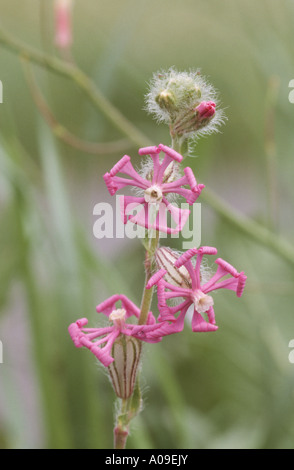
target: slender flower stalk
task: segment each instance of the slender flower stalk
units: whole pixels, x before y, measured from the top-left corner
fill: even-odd
[[[131,420],[141,411],[142,402],[138,371],[140,367],[141,354],[143,342],[153,343],[161,341],[164,336],[174,334],[183,330],[185,317],[189,309],[193,308],[192,327],[193,332],[217,331],[214,309],[214,300],[210,293],[218,289],[231,289],[241,297],[247,277],[221,258],[216,258],[217,270],[210,278],[205,278],[201,264],[204,255],[216,255],[217,251],[214,247],[193,248],[180,255],[169,248],[159,246],[160,232],[171,234],[180,232],[189,217],[190,211],[181,209],[173,204],[175,196],[183,198],[192,206],[200,195],[205,186],[198,183],[190,167],[181,170],[183,155],[191,137],[216,130],[223,113],[217,108],[215,91],[196,73],[178,74],[172,69],[167,73],[157,77],[148,96],[149,109],[159,115],[162,120],[168,122],[172,141],[172,148],[163,145],[140,148],[139,153],[143,163],[139,171],[135,170],[128,155],[124,155],[103,178],[111,195],[127,187],[136,190],[135,196],[120,196],[122,220],[125,224],[130,222],[146,228],[145,250],[145,280],[140,309],[123,295],[114,295],[97,306],[97,311],[108,317],[110,325],[98,328],[86,328],[88,320],[83,318],[70,325],[69,332],[76,346],[88,348],[108,370],[116,396],[121,402],[114,429],[114,449],[125,449]],[[155,286],[157,290],[159,315],[157,321],[150,310]],[[167,224],[165,217],[168,211],[176,226]],[[135,318],[135,323],[129,323],[130,316]],[[156,266],[160,269],[154,273]],[[138,212],[133,215],[134,208]]]

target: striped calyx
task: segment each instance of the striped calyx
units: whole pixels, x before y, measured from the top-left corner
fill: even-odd
[[[115,342],[112,348],[112,354],[114,361],[108,367],[110,378],[115,392],[118,397],[124,399],[128,398],[133,394],[140,357],[141,349],[141,342],[134,337],[121,334]]]
[[[192,283],[190,275],[188,271],[185,266],[178,267],[177,269],[174,265],[179,256],[178,254],[168,247],[160,247],[156,252],[155,257],[157,266],[161,269],[165,269],[166,273],[164,276],[165,281],[173,285],[178,286],[184,288],[192,289]]]

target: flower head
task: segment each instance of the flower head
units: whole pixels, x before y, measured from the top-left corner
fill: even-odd
[[[124,295],[114,295],[100,304],[96,308],[97,312],[106,315],[111,323],[109,326],[97,328],[85,328],[88,322],[87,318],[83,318],[70,325],[68,329],[71,337],[76,347],[87,347],[98,359],[106,368],[115,360],[112,356],[112,349],[120,335],[129,336],[148,342],[157,342],[161,340],[159,334],[156,339],[149,337],[149,333],[158,327],[151,311],[149,313],[146,325],[142,325],[127,323],[127,319],[133,316],[138,320],[140,313],[140,309]],[[116,303],[120,301],[121,305],[118,309]]]
[[[225,117],[223,112],[219,107],[216,90],[207,81],[202,75],[199,70],[192,70],[188,72],[180,72],[173,68],[169,68],[171,69],[154,74],[150,84],[149,92],[146,97],[146,110],[150,113],[154,115],[159,122],[166,122],[169,126],[172,137],[182,143],[187,139],[195,139],[201,135],[217,132]]]
[[[188,309],[193,306],[192,331],[197,332],[214,331],[219,328],[215,325],[214,302],[213,298],[210,294],[212,291],[223,288],[235,291],[238,297],[242,295],[247,277],[243,272],[238,273],[236,269],[224,260],[219,258],[215,261],[218,266],[216,273],[208,280],[202,280],[201,271],[201,266],[203,255],[217,255],[216,248],[204,246],[197,249],[195,248],[189,250],[176,259],[173,265],[173,270],[177,272],[177,276],[173,275],[168,266],[162,268],[151,277],[146,288],[150,288],[157,283],[158,289],[158,306],[160,313],[158,320],[162,322],[172,322],[168,327],[164,325],[153,333],[153,338],[157,335],[170,334],[181,330],[184,326],[184,319]],[[170,306],[168,303],[172,299],[184,299],[176,305]],[[191,260],[196,255],[196,262],[194,266]],[[183,284],[183,277],[184,277],[190,282]],[[202,314],[207,314],[207,321],[206,321]],[[174,317],[179,311],[179,317]],[[173,331],[173,323],[175,324],[175,331]],[[183,269],[184,267],[186,271],[179,271]]]
[[[204,184],[198,184],[190,167],[184,168],[184,176],[176,179],[173,165],[181,162],[183,157],[174,150],[161,144],[158,146],[141,148],[138,153],[143,156],[149,155],[152,159],[153,165],[144,179],[133,167],[130,161],[130,157],[126,155],[114,166],[110,172],[104,175],[104,180],[111,195],[114,195],[118,190],[128,186],[132,186],[141,190],[141,197],[129,196],[121,196],[121,210],[124,223],[130,221],[149,229],[153,229],[169,233],[177,233],[182,229],[188,218],[190,211],[186,209],[181,209],[172,204],[168,199],[169,195],[176,194],[183,196],[190,205],[196,201],[204,187]],[[176,227],[168,227],[166,219],[166,211],[170,212],[172,219],[176,222]],[[154,206],[157,210],[155,220],[151,220],[150,215]],[[118,173],[122,173],[130,177],[129,178],[117,177]],[[162,151],[165,154],[161,161],[159,155]],[[136,215],[132,215],[134,209],[139,210]]]

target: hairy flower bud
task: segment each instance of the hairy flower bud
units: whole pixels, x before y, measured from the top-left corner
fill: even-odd
[[[179,72],[173,68],[168,70],[154,75],[150,85],[150,90],[146,98],[146,108],[150,113],[154,114],[157,120],[168,124],[172,138],[179,142],[181,148],[189,138],[195,138],[200,135],[218,131],[218,126],[223,123],[224,117],[223,112],[217,106],[217,99],[216,92],[212,86],[208,83],[198,70],[187,72]]]
[[[155,100],[159,107],[171,113],[176,109],[176,100],[174,94],[167,89],[165,89],[156,95]]]
[[[198,119],[202,121],[205,119],[208,119],[213,117],[215,113],[215,109],[216,105],[213,101],[202,101],[196,108],[197,113],[198,111]]]
[[[141,342],[134,337],[121,334],[114,343],[112,349],[112,355],[114,359],[114,362],[110,364],[108,368],[111,381],[115,392],[118,397],[124,399],[129,398],[132,394],[134,389],[141,351]]]

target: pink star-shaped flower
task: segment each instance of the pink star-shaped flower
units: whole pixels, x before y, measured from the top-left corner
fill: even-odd
[[[113,195],[119,190],[127,186],[132,186],[138,188],[142,191],[142,197],[130,196],[122,196],[120,200],[121,204],[121,210],[124,223],[129,221],[149,229],[158,230],[167,233],[177,233],[182,230],[188,218],[190,211],[186,209],[181,209],[172,204],[167,198],[169,194],[175,193],[183,196],[190,205],[196,201],[205,185],[198,184],[190,167],[184,168],[184,176],[178,179],[174,175],[173,162],[181,163],[183,157],[174,150],[161,144],[159,146],[148,147],[139,149],[139,154],[143,156],[150,155],[153,161],[153,168],[149,173],[149,179],[144,178],[136,172],[130,161],[130,157],[126,155],[114,166],[110,172],[104,175],[104,180],[111,195]],[[172,218],[176,223],[176,227],[168,227],[166,217],[166,210],[170,213]],[[153,222],[150,209],[156,205],[157,211],[156,216]],[[117,176],[118,173],[123,173],[131,178]],[[164,152],[164,157],[161,161],[159,156],[160,152]],[[134,209],[140,209],[134,216],[133,214]],[[190,188],[183,187],[188,185]]]
[[[157,324],[152,312],[149,312],[147,324],[143,325],[128,323],[125,321],[133,315],[138,320],[140,313],[140,309],[124,295],[114,295],[103,302],[96,307],[97,312],[106,315],[113,324],[102,328],[85,328],[88,322],[87,318],[80,319],[70,325],[68,329],[71,337],[76,347],[87,347],[98,359],[107,368],[114,360],[111,354],[113,344],[119,336],[121,334],[134,337],[143,341],[152,343],[160,341],[162,339],[159,334],[155,338],[149,337],[150,332],[158,328],[160,324]],[[117,301],[121,301],[121,307],[116,307]]]
[[[205,332],[218,330],[218,328],[215,324],[215,317],[213,305],[214,303],[212,296],[208,295],[211,291],[224,288],[234,290],[239,298],[242,295],[247,278],[243,272],[238,273],[236,269],[224,260],[219,258],[215,261],[218,266],[217,271],[208,282],[201,284],[200,266],[202,261],[203,255],[217,255],[217,249],[212,247],[204,246],[198,249],[194,248],[189,250],[179,257],[174,264],[174,267],[178,269],[184,267],[188,281],[183,288],[183,284],[167,282],[164,277],[171,279],[167,270],[163,268],[153,275],[147,284],[147,288],[150,288],[157,283],[158,289],[158,306],[160,313],[157,321],[164,322],[162,326],[152,333],[152,338],[158,335],[162,336],[180,331],[184,328],[184,319],[188,309],[193,305],[194,311],[192,319],[192,330],[195,332]],[[177,305],[173,306],[168,305],[168,300],[178,298],[182,298],[185,300]],[[191,259],[196,255],[196,263],[194,268]],[[202,316],[205,312],[207,315],[208,321]],[[180,312],[177,318],[174,316]],[[230,275],[229,279],[224,277]]]

